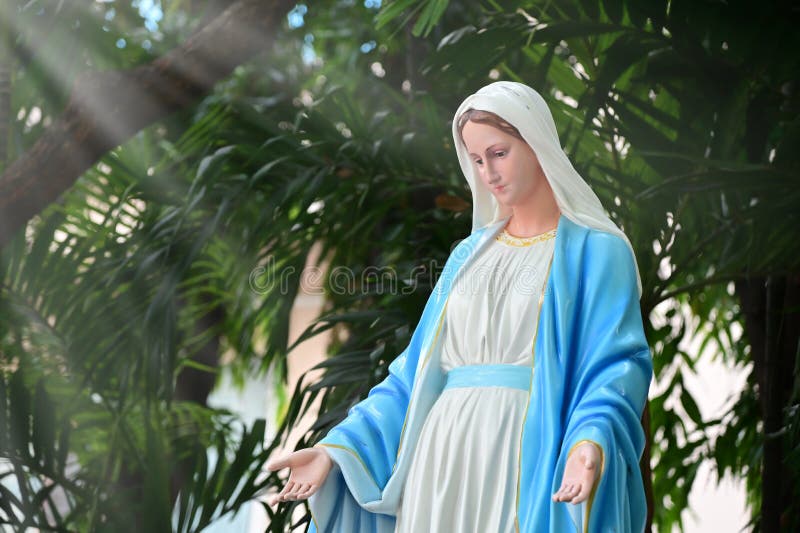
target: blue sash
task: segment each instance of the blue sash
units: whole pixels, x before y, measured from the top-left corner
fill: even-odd
[[[489,364],[485,365],[467,365],[455,367],[447,373],[444,390],[459,387],[508,387],[528,391],[531,384],[532,367],[524,365],[502,364]]]

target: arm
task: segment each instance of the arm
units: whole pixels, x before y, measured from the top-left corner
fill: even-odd
[[[407,405],[413,376],[405,372],[409,367],[407,354],[414,343],[412,338],[412,344],[391,363],[389,376],[370,391],[369,396],[350,409],[346,418],[329,431],[328,435],[313,447],[296,451],[288,456],[269,463],[266,468],[273,470],[290,467],[290,478],[279,494],[270,497],[268,504],[273,505],[285,501],[309,499],[312,516],[309,532],[334,531],[350,531],[357,533],[389,531],[392,521],[387,517],[364,510],[361,505],[379,499],[393,467],[401,426]]]
[[[345,419],[331,429],[317,445],[327,452],[334,464],[323,484],[309,499],[314,525],[310,531],[340,530],[357,532],[393,530],[393,517],[398,501],[398,484],[391,484],[397,463],[399,450],[407,422],[413,427],[419,421],[414,418],[407,420],[411,398],[415,388],[420,360],[434,341],[443,308],[455,272],[471,253],[474,238],[467,238],[453,249],[428,300],[408,346],[389,366],[389,375],[371,390],[366,398],[352,407]]]
[[[456,246],[450,254],[428,300],[408,346],[388,367],[389,375],[371,390],[366,398],[351,408],[346,418],[332,429],[318,444],[326,449],[333,459],[341,468],[349,489],[359,501],[377,500],[393,472],[420,360],[427,336],[434,332],[456,270],[471,253],[475,239],[465,239]]]
[[[372,388],[365,399],[350,408],[347,417],[331,429],[328,433],[316,446],[324,447],[335,459],[341,459],[344,453],[369,479],[376,490],[382,488],[390,476],[396,457],[403,423],[408,405],[416,368],[417,356],[408,357],[414,344],[414,340],[389,366],[389,374],[382,382]]]

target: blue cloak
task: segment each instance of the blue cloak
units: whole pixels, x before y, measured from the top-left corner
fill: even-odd
[[[517,524],[519,532],[643,532],[647,510],[639,462],[646,438],[640,422],[652,374],[652,362],[640,311],[635,259],[624,240],[616,235],[577,224],[562,214],[558,222],[554,252],[541,297],[531,305],[540,305],[539,323],[533,343],[533,371],[523,429],[517,492]],[[309,500],[312,516],[309,532],[364,533],[393,533],[400,498],[422,425],[446,380],[440,366],[441,330],[447,298],[458,274],[492,241],[505,224],[505,219],[479,229],[458,244],[450,254],[406,349],[389,366],[389,375],[316,445],[325,447],[335,464],[322,487]],[[586,503],[579,505],[552,501],[552,495],[559,488],[569,451],[585,440],[598,444],[602,451],[600,477]]]

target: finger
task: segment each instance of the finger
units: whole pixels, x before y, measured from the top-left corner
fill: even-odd
[[[289,466],[289,456],[285,456],[269,461],[266,465],[267,470],[272,471],[280,470]]]
[[[584,485],[575,497],[571,501],[571,503],[576,504],[580,503],[587,499],[590,491],[589,487]]]
[[[294,500],[298,499],[298,494],[303,490],[307,484],[303,484],[298,482],[290,493],[287,494],[287,498]]]
[[[566,497],[566,495],[567,485],[562,485],[560,489],[554,494],[554,501],[565,501]]]
[[[284,495],[293,491],[296,485],[296,481],[290,479],[283,488],[282,493]]]
[[[297,496],[298,499],[305,499],[309,497],[314,491],[315,485],[312,483],[308,483],[303,485],[302,489],[298,491]]]
[[[287,501],[287,495],[293,490],[296,483],[293,481],[289,481],[284,487],[279,496],[280,501]]]
[[[571,494],[567,491],[563,491],[558,494],[558,498],[557,501],[563,502],[567,501],[572,497]]]
[[[573,498],[576,492],[576,485],[572,483],[569,483],[562,486],[562,487],[557,494],[557,501],[568,501]]]

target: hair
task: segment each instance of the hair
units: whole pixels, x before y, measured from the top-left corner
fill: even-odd
[[[463,129],[467,122],[471,121],[475,123],[490,125],[524,142],[526,142],[516,127],[509,123],[493,112],[469,108],[459,116],[457,125],[458,127],[458,135],[462,144],[466,149],[466,144],[463,137]]]

